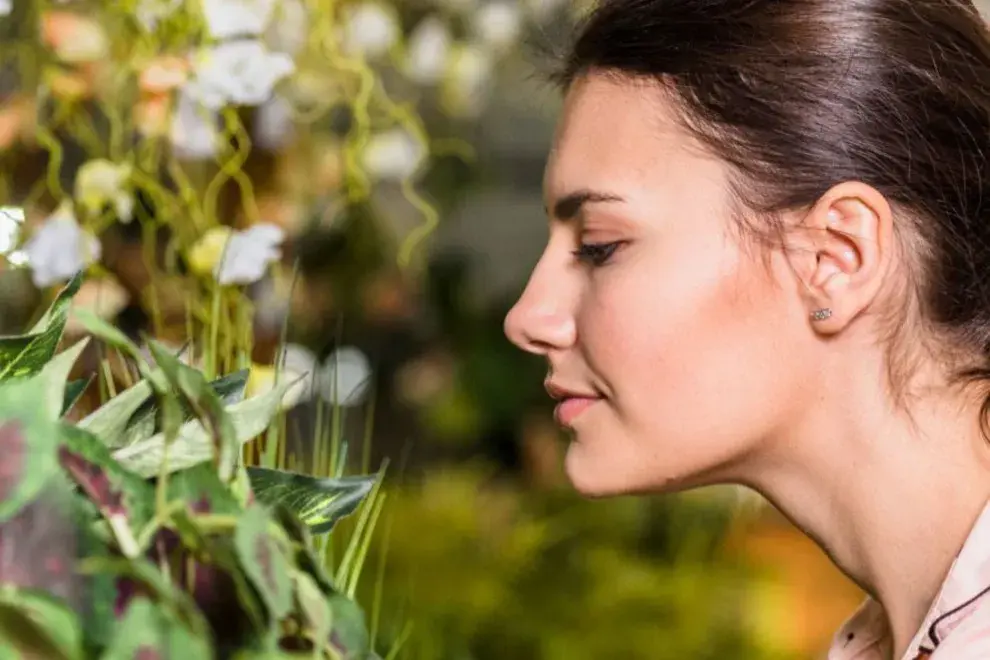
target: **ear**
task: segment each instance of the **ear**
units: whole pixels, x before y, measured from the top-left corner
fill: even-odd
[[[804,246],[789,257],[804,287],[802,294],[809,323],[812,312],[826,307],[832,310],[831,318],[814,322],[816,328],[825,333],[836,333],[846,326],[869,305],[881,289],[891,258],[894,245],[892,209],[885,197],[874,188],[859,182],[844,182],[828,190],[808,213],[801,224]]]

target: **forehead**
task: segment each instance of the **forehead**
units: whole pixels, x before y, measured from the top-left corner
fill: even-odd
[[[674,106],[659,83],[616,78],[597,72],[576,79],[566,96],[545,175],[544,186],[547,199],[554,199],[576,189],[607,186],[613,188],[665,181],[670,183],[697,175],[705,167],[700,161],[710,160],[679,124]]]

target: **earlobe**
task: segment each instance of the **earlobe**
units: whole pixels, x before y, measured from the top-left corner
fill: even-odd
[[[809,312],[813,321],[820,322],[831,319],[830,325],[842,325],[860,313],[879,291],[882,277],[882,264],[888,248],[891,222],[889,205],[884,197],[872,187],[859,183],[845,183],[835,187],[822,197],[806,218],[806,226],[813,231],[812,243],[815,254],[812,277],[808,280]],[[826,309],[830,310],[827,315],[815,313]]]

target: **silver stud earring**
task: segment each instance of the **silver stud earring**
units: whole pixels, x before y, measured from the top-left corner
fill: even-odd
[[[824,308],[815,311],[811,313],[811,318],[815,321],[824,321],[832,316],[832,310],[829,308]]]

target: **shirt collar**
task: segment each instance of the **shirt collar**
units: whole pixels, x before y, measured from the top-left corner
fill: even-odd
[[[909,648],[911,659],[921,650],[933,651],[955,627],[959,625],[980,603],[990,590],[990,513],[989,502],[978,517],[960,551],[953,562],[936,598]]]
[[[990,597],[990,502],[988,502],[977,519],[940,588],[939,592],[902,660],[914,660],[920,652],[934,650],[952,630],[979,606],[985,597]],[[878,601],[869,597],[840,629],[834,639],[828,659],[853,659],[874,646],[889,633],[885,612]]]

